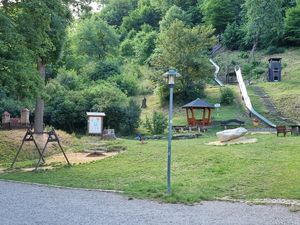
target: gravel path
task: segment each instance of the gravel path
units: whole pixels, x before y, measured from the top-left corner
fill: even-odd
[[[281,206],[261,206],[257,205],[251,206],[240,203],[216,202],[205,202],[194,206],[190,206],[178,204],[162,204],[155,202],[140,200],[130,200],[117,194],[98,192],[100,191],[90,191],[54,188],[0,181],[0,225],[30,225],[34,224],[65,225],[83,225],[96,224],[115,225],[119,224],[126,225],[132,224],[141,225],[177,224],[218,225],[271,225],[300,225],[300,213],[295,213],[289,212],[288,208]]]

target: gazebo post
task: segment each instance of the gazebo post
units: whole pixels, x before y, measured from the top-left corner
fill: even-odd
[[[188,108],[186,108],[187,122],[189,119],[189,115]]]
[[[208,126],[210,124],[211,116],[211,110],[212,109],[208,108]]]
[[[200,125],[202,125],[203,126],[205,122],[206,110],[205,106],[203,109],[203,112],[202,121]]]

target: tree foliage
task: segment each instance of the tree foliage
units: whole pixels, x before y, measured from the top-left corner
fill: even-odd
[[[263,48],[273,44],[277,44],[283,34],[283,29],[282,6],[282,0],[246,0],[244,5],[246,12],[246,17],[247,21],[246,26],[246,41],[253,44],[253,50],[255,50],[256,46],[260,44]]]
[[[179,20],[183,22],[187,25],[191,25],[191,18],[189,14],[188,14],[183,10],[179,7],[175,5],[173,5],[166,13],[165,15],[160,22],[160,30],[162,31],[167,30],[170,26],[175,20]]]
[[[73,29],[73,35],[71,36],[72,46],[74,50],[76,55],[84,55],[92,58],[97,57],[100,59],[103,59],[116,53],[119,42],[118,37],[115,31],[107,24],[96,15],[94,15],[89,18],[84,19],[79,22]]]
[[[204,20],[206,24],[210,24],[211,25],[215,28],[217,33],[220,33],[224,31],[227,25],[228,24],[233,22],[237,20],[239,16],[241,7],[243,0],[222,0],[224,1],[216,0],[204,0],[201,6],[204,16]]]
[[[24,44],[24,37],[18,33],[17,26],[0,8],[0,89],[4,96],[13,98],[14,99],[22,99],[26,98],[30,99],[34,97],[37,93],[41,85],[41,83],[34,65],[31,52]]]
[[[296,7],[290,8],[286,11],[285,24],[285,39],[289,42],[298,45],[300,44],[300,26],[299,28],[300,20],[300,3],[298,3]]]
[[[203,86],[199,84],[204,81],[208,74],[211,74],[211,68],[206,54],[216,41],[215,37],[213,34],[214,30],[209,26],[196,26],[192,28],[185,25],[182,21],[177,20],[167,29],[159,34],[157,45],[152,60],[152,64],[157,68],[162,68],[165,70],[171,67],[175,67],[182,75],[180,82],[181,85],[177,85],[178,89],[174,91],[182,94],[182,98],[186,100],[194,98],[197,93],[196,89],[202,90]]]

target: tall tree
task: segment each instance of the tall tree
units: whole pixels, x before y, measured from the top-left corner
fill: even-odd
[[[72,47],[75,51],[76,54],[81,55],[85,55],[89,57],[94,58],[103,59],[116,53],[119,43],[118,37],[114,29],[105,22],[97,15],[92,15],[90,18],[86,18],[78,22],[75,26],[75,30],[72,30],[71,39],[71,43]]]
[[[44,0],[23,0],[16,3],[17,9],[16,22],[18,25],[18,29],[20,33],[25,39],[26,47],[31,50],[34,56],[39,73],[42,80],[45,80],[46,64],[56,62],[59,57],[60,52],[63,45],[65,34],[65,30],[71,18],[71,15],[67,4],[61,0],[54,0],[50,1]],[[34,126],[35,132],[43,132],[43,127],[44,103],[41,92],[37,98],[35,110]]]
[[[128,16],[130,12],[134,10],[137,6],[138,0],[112,0],[110,1],[104,5],[104,7],[100,12],[101,18],[105,21],[110,25],[114,25],[118,27],[122,24],[123,18],[123,17]]]
[[[166,69],[174,66],[183,76],[180,80],[182,85],[177,85],[177,88],[176,92],[181,94],[186,100],[194,98],[197,94],[201,92],[203,87],[199,84],[206,78],[208,74],[211,74],[211,68],[207,56],[208,50],[213,46],[216,41],[214,34],[213,36],[214,29],[210,26],[198,26],[191,28],[187,26],[181,21],[175,20],[168,29],[160,33],[154,54],[152,58],[152,64],[157,68],[162,68]]]
[[[289,42],[298,45],[300,44],[300,30],[299,26],[300,22],[300,1],[295,7],[291,8],[290,8],[286,11],[285,24],[285,39]]]
[[[34,65],[32,62],[32,58],[30,50],[25,47],[24,42],[24,38],[17,32],[16,25],[10,17],[0,8],[0,92],[9,98],[17,100],[23,100],[25,99],[32,100],[37,92],[39,88],[40,80],[37,75],[36,71],[34,71]]]
[[[246,0],[244,5],[246,12],[246,26],[247,36],[246,38],[249,43],[252,43],[252,48],[251,52],[252,60],[254,60],[254,53],[259,43],[262,47],[266,47],[270,45],[275,44],[282,38],[283,32],[282,2],[282,0]]]
[[[191,24],[191,20],[190,16],[187,12],[183,10],[179,7],[175,5],[173,5],[166,13],[165,15],[159,23],[160,25],[160,30],[162,31],[168,29],[170,26],[176,19],[181,21],[185,23],[187,25]]]
[[[224,31],[227,25],[227,24],[231,23],[237,19],[239,17],[241,6],[244,1],[245,0],[225,0],[221,1],[219,0],[204,0],[201,6],[204,16],[204,20],[206,24],[210,24],[211,25],[215,28],[217,33],[220,33]]]

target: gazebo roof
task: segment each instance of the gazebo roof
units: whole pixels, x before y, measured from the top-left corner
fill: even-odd
[[[215,106],[214,105],[207,102],[198,98],[197,99],[181,107],[184,108],[215,108]]]

